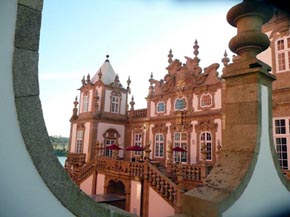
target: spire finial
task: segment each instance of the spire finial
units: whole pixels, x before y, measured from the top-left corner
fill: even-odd
[[[81,81],[83,86],[85,85],[85,76],[83,74],[83,77]]]
[[[230,60],[227,56],[229,55],[227,53],[225,49],[224,56],[222,59],[222,64],[223,62],[224,66],[227,66]]]
[[[109,55],[107,53],[105,62],[109,62]]]
[[[73,102],[74,106],[73,110],[73,114],[72,118],[77,118],[78,109],[77,106],[79,104],[77,100],[77,95],[75,98],[75,101]]]
[[[134,97],[132,96],[130,104],[131,107],[130,110],[134,110],[134,106],[135,102],[134,101]]]
[[[130,76],[128,76],[127,83],[127,89],[129,94],[131,94],[130,85],[131,83]]]
[[[193,59],[197,66],[199,63],[200,59],[198,58],[199,50],[198,51],[199,47],[198,42],[199,41],[195,40],[193,48],[194,50],[193,54],[195,55],[194,59]]]
[[[90,85],[90,74],[87,75],[87,81],[86,79],[88,85],[89,83]]]
[[[100,70],[98,74],[99,80],[101,80],[102,76],[101,67]]]
[[[169,50],[168,58],[168,62],[169,64],[172,63],[172,59],[173,55],[172,53],[172,49]]]
[[[195,40],[193,48],[194,48],[194,52],[193,52],[195,56],[196,58],[199,53],[198,48],[199,50],[199,46],[197,40]]]

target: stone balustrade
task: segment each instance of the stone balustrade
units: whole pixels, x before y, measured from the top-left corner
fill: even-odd
[[[79,184],[95,172],[95,171],[110,174],[119,174],[124,175],[136,180],[142,180],[147,183],[163,198],[172,206],[176,208],[177,204],[181,204],[181,200],[183,192],[181,188],[182,188],[183,184],[183,180],[186,181],[201,182],[203,179],[203,174],[207,174],[207,167],[200,165],[178,164],[172,164],[172,176],[175,181],[179,179],[180,181],[176,183],[164,174],[154,165],[149,162],[151,161],[139,162],[133,162],[115,159],[107,157],[96,157],[91,162],[85,163],[80,167],[72,167],[69,173],[75,183]],[[70,165],[74,162],[79,162],[85,159],[85,156],[81,156],[80,154],[74,154],[70,153],[66,164]]]
[[[147,171],[147,180],[150,185],[155,191],[159,193],[159,195],[163,197],[170,205],[174,207],[176,202],[177,196],[177,185],[171,180],[166,176],[159,171],[156,167],[148,163]]]
[[[208,173],[207,170],[207,166],[205,166],[194,164],[183,164],[181,165],[182,167],[183,178],[184,180],[197,181],[202,181],[203,179],[204,178],[202,174],[205,174],[206,177]],[[172,173],[173,177],[177,177],[176,176],[178,170],[178,166],[177,164],[173,164],[172,167]]]

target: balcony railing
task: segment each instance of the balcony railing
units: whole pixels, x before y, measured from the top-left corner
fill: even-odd
[[[140,109],[138,110],[134,110],[133,113],[133,118],[146,118],[147,116],[147,109]]]

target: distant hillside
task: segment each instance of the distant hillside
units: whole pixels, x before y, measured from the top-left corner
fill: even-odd
[[[50,141],[57,156],[66,156],[67,154],[69,139],[70,138],[59,136],[49,136]]]

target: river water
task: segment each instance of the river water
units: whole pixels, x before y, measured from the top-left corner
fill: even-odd
[[[65,161],[67,157],[61,156],[59,156],[57,157],[60,162],[63,167],[65,163]]]

